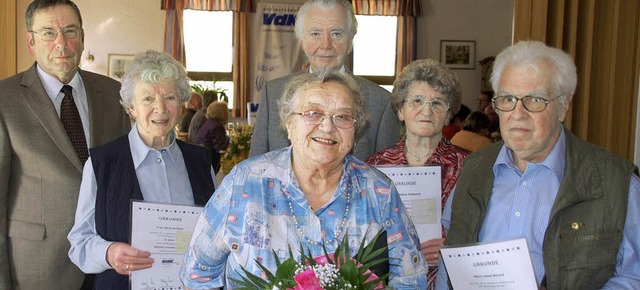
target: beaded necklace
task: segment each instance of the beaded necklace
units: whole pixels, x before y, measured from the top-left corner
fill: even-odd
[[[338,237],[342,234],[345,229],[350,207],[350,199],[352,190],[351,181],[350,177],[348,180],[346,194],[346,205],[341,224],[339,228],[335,233],[333,238],[325,240],[324,244],[329,244],[334,242],[338,242]],[[284,192],[288,199],[288,203],[295,226],[299,233],[304,238],[306,242],[320,246],[324,242],[316,242],[308,238],[304,231],[300,225],[294,211],[291,195],[285,190]]]
[[[405,151],[410,155],[414,157],[415,157],[415,161],[418,162],[422,159],[429,156],[431,153],[428,152],[427,154],[423,155],[417,155],[409,151],[408,147],[405,143]]]

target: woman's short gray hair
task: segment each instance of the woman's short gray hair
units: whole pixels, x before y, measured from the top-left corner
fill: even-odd
[[[558,101],[566,108],[574,93],[577,85],[577,70],[571,56],[567,53],[554,47],[550,47],[543,43],[538,41],[521,41],[507,48],[498,54],[493,65],[493,70],[491,78],[492,86],[495,92],[500,92],[499,83],[505,67],[511,64],[520,64],[527,65],[536,71],[540,70],[540,65],[545,64],[551,64],[555,69],[550,79],[549,89],[553,89],[555,94],[559,96]],[[555,96],[548,96],[551,98],[557,97]]]
[[[408,94],[410,86],[418,82],[425,82],[435,90],[445,96],[450,107],[450,116],[456,115],[461,105],[462,94],[457,75],[448,68],[439,62],[431,59],[423,59],[414,61],[405,67],[400,75],[396,78],[391,96],[391,102],[394,109],[397,113],[403,105],[404,101]]]
[[[149,50],[139,53],[135,56],[131,65],[125,74],[122,79],[122,86],[120,92],[121,98],[120,102],[127,114],[129,114],[135,98],[135,88],[138,83],[153,84],[168,80],[174,81],[178,97],[181,103],[188,101],[191,95],[190,88],[184,67],[169,55],[164,53],[153,50]]]
[[[310,84],[322,84],[332,82],[338,83],[346,88],[352,98],[354,106],[353,115],[356,121],[355,126],[354,124],[356,140],[363,134],[368,122],[368,114],[365,107],[364,100],[357,82],[352,77],[337,71],[327,70],[323,70],[313,73],[304,73],[294,77],[286,84],[281,98],[278,103],[279,109],[279,114],[281,121],[281,127],[286,131],[286,125],[292,117],[292,113],[294,113],[301,97]]]

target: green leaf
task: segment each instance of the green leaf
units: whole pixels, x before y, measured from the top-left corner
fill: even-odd
[[[361,284],[359,280],[359,277],[357,265],[351,260],[342,263],[339,270],[339,271],[344,278],[351,284],[353,285],[357,285]]]
[[[247,289],[266,289],[270,290],[274,287],[263,279],[253,274],[241,266],[242,271],[244,272],[245,276],[241,276],[243,280],[238,280],[233,278],[229,278],[240,285],[240,287],[244,287]]]
[[[296,284],[294,279],[293,279],[295,275],[295,271],[299,264],[291,257],[282,263],[280,267],[277,268],[275,278],[274,280],[274,284],[278,284],[278,282],[281,282],[283,287],[288,288],[293,288]]]

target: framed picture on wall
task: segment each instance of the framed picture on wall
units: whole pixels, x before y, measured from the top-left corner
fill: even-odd
[[[440,45],[440,61],[448,67],[454,69],[475,69],[475,41],[457,40],[441,40]]]
[[[131,64],[133,60],[134,56],[133,54],[113,54],[109,53],[108,56],[108,65],[107,72],[108,76],[119,81],[120,81]]]

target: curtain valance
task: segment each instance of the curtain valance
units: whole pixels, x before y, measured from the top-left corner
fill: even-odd
[[[356,14],[361,15],[395,16],[405,16],[418,17],[422,16],[421,0],[351,0]]]
[[[217,11],[254,12],[253,0],[161,0],[161,10],[172,10],[176,9],[188,10],[186,9],[194,10]]]

